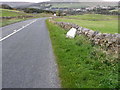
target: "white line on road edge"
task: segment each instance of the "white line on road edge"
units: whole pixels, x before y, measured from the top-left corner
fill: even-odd
[[[28,24],[17,30],[14,30],[14,32],[6,36],[1,39],[0,38],[0,42],[12,36],[16,33],[20,31],[31,24],[37,21],[37,19],[33,21]]]

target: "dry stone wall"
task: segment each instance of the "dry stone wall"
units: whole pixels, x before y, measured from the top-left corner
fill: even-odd
[[[34,16],[16,16],[16,17],[4,16],[5,17],[0,17],[0,19],[7,19],[20,18],[20,19],[23,18],[30,18]]]
[[[115,53],[119,53],[120,47],[120,34],[117,33],[113,34],[103,33],[96,31],[91,30],[77,25],[75,24],[62,22],[58,22],[52,21],[54,23],[60,26],[66,30],[70,30],[72,28],[76,28],[77,30],[76,34],[79,35],[84,35],[89,38],[89,41],[90,39],[93,43],[94,44],[99,45],[105,49],[106,51],[110,51]]]

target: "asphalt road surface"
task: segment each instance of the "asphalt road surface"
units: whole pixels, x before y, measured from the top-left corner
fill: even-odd
[[[59,88],[60,86],[59,80],[58,76],[57,65],[55,61],[51,43],[48,31],[46,26],[45,21],[46,18],[40,18],[38,19],[33,19],[25,21],[20,22],[6,26],[2,28],[0,28],[0,33],[2,30],[2,34],[0,37],[0,43],[2,43],[2,88]]]

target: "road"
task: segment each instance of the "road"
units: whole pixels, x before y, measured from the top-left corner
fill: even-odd
[[[52,47],[48,31],[46,26],[45,21],[46,18],[40,18],[38,19],[33,19],[25,21],[20,22],[6,26],[2,28],[0,28],[0,31],[2,31],[2,36],[0,36],[1,37],[0,42],[2,42],[2,88],[59,88],[60,86],[58,75],[57,66],[52,49]]]

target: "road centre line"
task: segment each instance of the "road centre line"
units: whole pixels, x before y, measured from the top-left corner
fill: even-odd
[[[26,27],[33,23],[37,21],[37,19],[24,26],[21,26],[23,27],[17,30],[14,30],[13,33],[10,34],[6,36],[1,39],[0,38],[0,42],[12,36]]]

